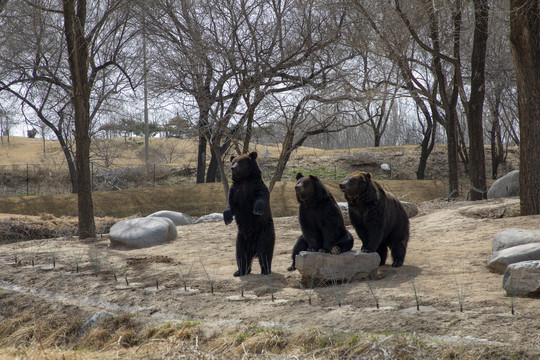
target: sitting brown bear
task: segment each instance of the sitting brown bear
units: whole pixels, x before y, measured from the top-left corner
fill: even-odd
[[[371,173],[356,171],[348,176],[340,186],[349,205],[349,214],[350,220],[363,244],[362,251],[367,252],[377,252],[381,259],[380,265],[384,265],[387,258],[388,248],[390,248],[393,260],[392,267],[401,267],[404,262],[409,235],[409,219],[401,203],[390,193],[384,190],[380,184],[372,179]]]
[[[346,230],[342,214],[336,202],[331,194],[327,190],[318,177],[312,175],[303,177],[302,173],[298,173],[296,177],[297,181],[295,188],[297,200],[299,204],[299,220],[302,232],[295,245],[292,252],[292,264],[287,270],[292,271],[296,269],[295,263],[296,257],[301,251],[322,252],[334,254],[350,251],[354,244],[354,240],[351,234]]]

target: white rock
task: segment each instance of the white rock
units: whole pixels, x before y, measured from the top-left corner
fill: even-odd
[[[386,163],[382,163],[384,164],[381,164],[381,169],[385,171],[390,171],[390,165]]]
[[[147,217],[143,218],[136,218],[123,220],[113,225],[110,230],[109,235],[110,240],[113,247],[117,246],[121,247],[140,248],[150,247],[163,244],[177,238],[177,230],[175,225],[172,220],[162,217]]]
[[[195,223],[199,223],[216,222],[223,221],[223,214],[221,213],[212,213],[210,214],[201,216],[201,217],[197,219]]]
[[[151,214],[146,217],[163,217],[168,218],[172,220],[176,226],[186,225],[195,223],[195,219],[188,215],[180,212],[170,211],[166,210],[162,210]]]
[[[540,296],[540,260],[536,260],[532,261],[527,261],[511,264],[507,268],[504,274],[503,282],[503,286],[508,296],[515,296],[524,297],[522,296],[536,297]]]
[[[517,196],[519,195],[519,170],[515,170],[502,177],[495,181],[490,188],[487,195],[488,199],[508,197]]]
[[[335,255],[327,253],[301,251],[297,256],[295,264],[298,271],[306,278],[316,279],[320,281],[348,281],[353,277],[357,279],[368,278],[372,278],[376,275],[380,262],[380,256],[376,253],[365,253],[358,251],[350,251]]]
[[[487,261],[487,267],[493,272],[503,274],[505,271],[508,265],[524,261],[533,260],[540,260],[540,243],[532,243],[528,244],[520,245],[501,250],[493,253],[491,258]]]
[[[508,248],[516,246],[521,245],[532,243],[540,243],[540,230],[530,230],[517,228],[513,228],[497,233],[494,237],[492,245],[492,251],[499,251]]]

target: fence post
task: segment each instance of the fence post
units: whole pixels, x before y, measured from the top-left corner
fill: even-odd
[[[28,197],[29,193],[29,164],[26,164],[26,194]]]

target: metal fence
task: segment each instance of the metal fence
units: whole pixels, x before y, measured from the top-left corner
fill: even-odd
[[[182,167],[159,164],[151,164],[147,166],[141,166],[110,168],[104,168],[91,162],[92,180],[92,187],[94,191],[120,190],[143,187],[165,186],[189,183],[195,181],[195,170],[187,167]],[[19,164],[15,165],[0,165],[0,197],[20,196],[65,194],[73,192],[68,168],[46,166],[41,164]]]

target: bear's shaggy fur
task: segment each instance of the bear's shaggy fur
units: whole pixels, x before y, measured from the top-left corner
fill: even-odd
[[[261,172],[256,162],[257,152],[252,152],[238,156],[231,156],[230,160],[232,164],[231,170],[233,182],[229,191],[228,204],[223,213],[225,224],[230,224],[234,218],[238,226],[238,231],[236,243],[236,258],[238,269],[233,276],[242,276],[250,273],[253,258],[258,257],[262,275],[271,274],[271,266],[275,241],[275,233],[269,198],[269,191],[262,179]]]
[[[296,175],[297,183],[295,187],[297,199],[299,203],[299,220],[302,232],[295,245],[292,252],[292,264],[287,270],[292,271],[296,269],[295,264],[296,255],[302,251],[325,252],[335,254],[352,250],[354,242],[352,235],[346,230],[342,214],[336,202],[333,197],[327,190],[318,177],[312,175],[304,177],[301,172]]]
[[[340,186],[349,205],[349,214],[350,220],[363,244],[362,251],[367,252],[377,252],[381,259],[380,265],[384,265],[387,258],[388,248],[390,248],[393,260],[392,267],[398,267],[402,266],[405,258],[407,245],[409,237],[409,219],[401,203],[390,193],[384,190],[380,184],[372,179],[371,173],[356,171],[348,176]]]

